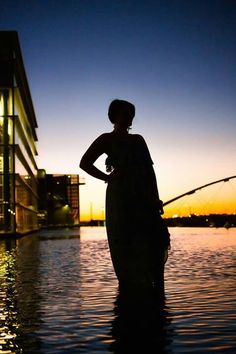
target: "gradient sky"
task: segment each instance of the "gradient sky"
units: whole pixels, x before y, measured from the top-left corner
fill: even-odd
[[[46,169],[48,173],[77,173],[86,178],[86,186],[81,187],[82,215],[91,211],[98,217],[104,213],[104,202],[105,184],[87,176],[78,166],[81,156],[90,144],[100,133],[113,130],[107,118],[107,107],[112,99],[119,98],[130,100],[135,104],[137,113],[132,132],[142,134],[147,142],[153,159],[161,197],[164,201],[205,183],[236,174],[236,97],[236,2],[232,0],[170,0],[156,1],[76,0],[6,1],[0,0],[0,30],[18,30],[25,65],[38,123],[38,167]],[[103,169],[104,162],[103,156],[97,163]]]

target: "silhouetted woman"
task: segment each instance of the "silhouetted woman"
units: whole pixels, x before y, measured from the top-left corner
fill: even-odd
[[[145,141],[141,135],[129,133],[135,113],[135,105],[123,100],[113,100],[109,107],[108,116],[114,127],[112,132],[102,134],[94,141],[85,153],[80,162],[80,167],[92,176],[107,182],[106,203],[106,224],[108,239],[113,266],[119,282],[120,288],[150,288],[157,287],[164,290],[164,265],[169,244],[169,233],[160,216],[162,212],[162,203],[159,198],[156,180],[151,157]],[[95,167],[94,163],[104,152],[107,156],[106,163],[107,174]]]

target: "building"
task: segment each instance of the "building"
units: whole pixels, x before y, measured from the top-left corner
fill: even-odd
[[[46,174],[45,170],[40,169],[38,172],[38,188],[39,202],[38,207],[39,211],[38,215],[40,225],[45,227],[78,226],[80,222],[80,214],[79,191],[79,185],[84,184],[84,182],[80,180],[78,175]]]
[[[0,31],[0,234],[23,234],[38,229],[37,212],[38,195],[37,194],[37,166],[35,160],[37,153],[36,145],[37,139],[36,131],[37,123],[24,66],[19,42],[17,33],[13,31]]]

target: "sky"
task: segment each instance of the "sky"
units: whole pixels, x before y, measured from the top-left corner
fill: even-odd
[[[17,30],[38,124],[38,152],[37,163],[39,168],[45,168],[48,173],[78,174],[86,179],[86,185],[80,187],[82,219],[104,216],[105,184],[89,176],[79,168],[79,162],[84,152],[97,136],[113,129],[107,117],[108,104],[115,98],[130,100],[136,107],[136,115],[131,132],[142,134],[148,145],[153,160],[161,198],[164,202],[189,190],[209,182],[236,174],[236,120],[235,116],[236,108],[236,2],[232,0],[135,0],[76,0],[6,1],[0,0],[0,30]],[[104,155],[97,162],[97,166],[104,170]],[[236,204],[231,207],[236,211]]]

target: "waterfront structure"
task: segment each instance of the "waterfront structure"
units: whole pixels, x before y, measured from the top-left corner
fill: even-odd
[[[37,203],[38,199],[37,190],[37,165],[35,161],[35,157],[37,153],[36,145],[37,137],[36,133],[37,123],[30,92],[25,70],[18,38],[17,32],[13,31],[0,31],[0,235],[21,234],[38,229],[37,212]]]
[[[46,174],[46,170],[40,169],[38,172],[38,184],[39,206],[39,212],[38,214],[40,225],[45,227],[62,226],[79,226],[80,222],[80,212],[79,189],[80,185],[84,184],[84,180],[80,180],[79,175]]]

